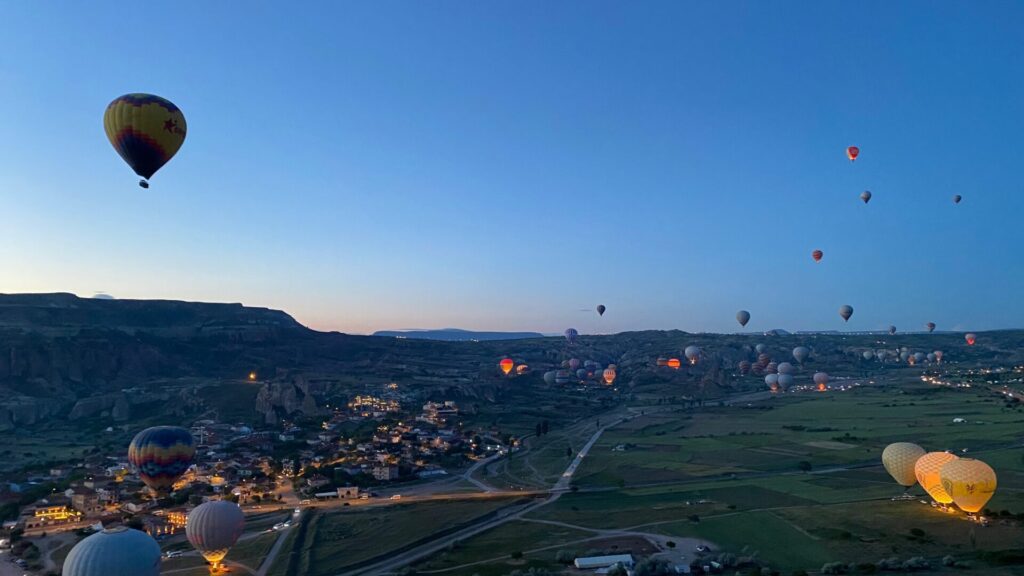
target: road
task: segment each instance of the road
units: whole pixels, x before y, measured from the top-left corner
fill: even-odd
[[[372,574],[386,574],[444,549],[456,542],[466,539],[514,520],[521,519],[525,514],[557,501],[568,488],[572,478],[583,459],[605,430],[621,422],[625,418],[620,418],[598,429],[578,452],[556,483],[548,492],[547,498],[521,507],[515,510],[506,510],[496,518],[492,518],[395,555],[374,564],[348,572],[343,573],[338,576],[358,576]],[[492,491],[485,494],[492,496],[499,494],[506,496],[521,496],[530,493],[513,491],[505,492]],[[481,467],[486,463],[480,462]]]

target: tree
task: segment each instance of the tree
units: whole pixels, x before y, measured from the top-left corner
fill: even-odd
[[[549,431],[549,424],[548,420],[543,420],[541,424],[544,435],[545,433],[546,435]]]
[[[800,461],[798,464],[798,468],[803,472],[809,472],[812,470],[812,466],[810,462],[806,461]]]
[[[576,557],[576,552],[572,550],[562,549],[557,552],[555,556],[555,561],[562,564],[572,564]]]
[[[535,435],[539,437],[543,434],[543,428],[541,423],[537,423],[535,427]]]
[[[573,454],[572,449],[571,447],[567,447],[566,452],[566,454],[567,458],[571,458]]]

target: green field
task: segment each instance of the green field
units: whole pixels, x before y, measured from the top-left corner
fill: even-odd
[[[995,511],[1024,512],[1024,461],[1019,443],[1024,433],[1024,414],[983,388],[965,389],[928,386],[912,380],[899,387],[862,387],[842,392],[789,394],[746,405],[651,411],[607,430],[576,473],[577,490],[528,514],[528,518],[566,523],[566,527],[518,522],[478,536],[417,565],[418,571],[446,570],[445,574],[499,576],[522,566],[555,567],[553,553],[563,544],[576,549],[586,548],[569,538],[627,530],[648,534],[699,538],[714,542],[720,551],[754,556],[781,570],[817,569],[825,562],[876,562],[882,558],[924,556],[935,566],[948,553],[995,573],[1013,573],[1013,567],[987,567],[984,552],[1022,548],[1020,522],[1000,515],[986,528],[965,520],[962,513],[946,513],[917,501],[926,498],[920,487],[911,488],[914,501],[892,501],[903,491],[880,466],[880,450],[893,441],[914,441],[929,450],[954,450],[986,461],[998,471],[1000,487],[988,507]],[[537,480],[554,481],[536,473],[543,468],[544,458],[510,463],[503,472],[513,478],[517,472]],[[552,435],[547,445],[565,450],[567,435]],[[521,560],[512,561],[508,555],[515,551],[526,552]],[[953,418],[966,418],[967,424],[953,424]],[[545,552],[531,553],[532,547],[548,548]],[[810,471],[800,469],[801,461],[810,464]],[[570,533],[548,534],[554,528]],[[564,461],[546,469],[559,470]]]

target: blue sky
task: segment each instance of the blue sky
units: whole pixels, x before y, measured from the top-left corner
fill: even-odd
[[[1024,131],[1024,77],[1020,73],[1024,6],[1010,2],[404,2],[244,3],[193,3],[7,2],[0,10],[0,292],[108,292],[118,297],[229,301],[285,309],[312,327],[361,333],[390,328],[458,326],[463,328],[598,332],[653,328],[734,331],[736,309],[751,310],[750,329],[918,328],[931,319],[943,330],[1024,327],[1021,142]],[[189,122],[186,144],[144,191],[104,138],[101,115],[110,99],[137,90],[159,94],[181,106]],[[849,302],[856,311],[844,325],[836,309]],[[609,307],[603,319],[582,311],[600,303]],[[853,143],[862,155],[852,166],[843,153]],[[875,195],[867,207],[857,197],[866,188]],[[826,253],[820,265],[809,258],[815,247]]]

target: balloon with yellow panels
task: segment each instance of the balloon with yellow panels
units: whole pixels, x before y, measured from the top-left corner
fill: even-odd
[[[915,465],[920,457],[926,454],[924,449],[916,444],[905,442],[898,442],[889,445],[883,450],[881,458],[886,470],[900,486],[910,487],[917,483],[917,478],[915,474]],[[817,381],[817,374],[815,380]]]
[[[965,458],[959,458],[943,465],[940,471],[941,483],[945,492],[949,494],[956,505],[963,510],[970,513],[976,513],[982,510],[996,490],[997,482],[996,474],[992,468],[980,460]]]
[[[956,455],[946,452],[930,452],[920,457],[915,464],[914,469],[915,477],[921,486],[937,503],[946,504],[954,503],[952,497],[945,490],[942,484],[940,473],[943,466],[950,462],[959,459]]]

